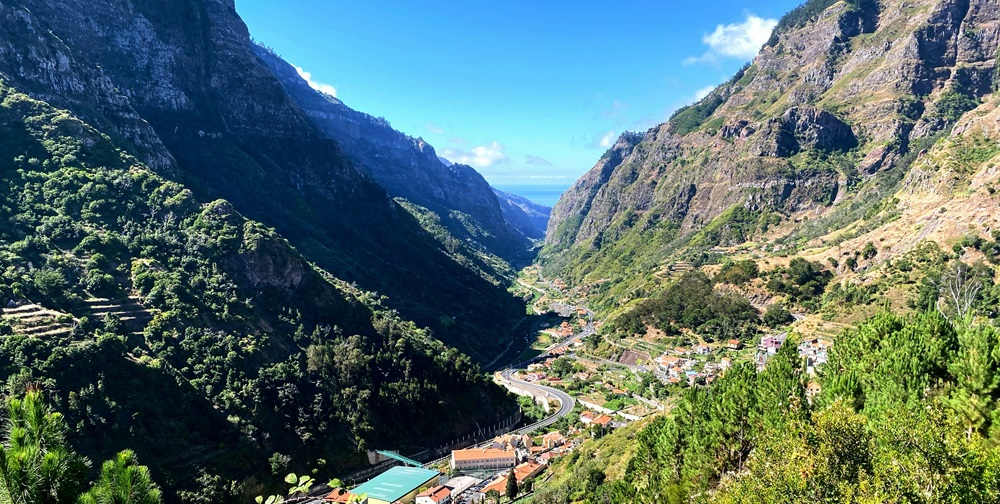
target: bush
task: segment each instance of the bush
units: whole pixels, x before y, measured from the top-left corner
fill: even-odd
[[[794,318],[788,310],[783,306],[779,304],[773,304],[768,307],[763,316],[762,320],[764,324],[770,327],[775,328],[794,321]]]
[[[807,260],[800,258],[794,258],[787,268],[774,270],[768,283],[768,289],[775,293],[788,295],[792,300],[804,303],[816,299],[823,294],[826,286],[833,277],[832,273],[824,269],[821,263]]]
[[[743,260],[732,262],[725,264],[718,274],[714,277],[714,281],[718,283],[726,283],[736,285],[742,285],[759,276],[759,268],[755,262],[751,260]]]
[[[957,92],[952,90],[945,93],[942,96],[935,104],[935,114],[940,117],[948,121],[955,121],[959,118],[966,112],[975,108],[978,104],[977,100],[965,94]]]

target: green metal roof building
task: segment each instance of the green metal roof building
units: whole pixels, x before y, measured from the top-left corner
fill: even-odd
[[[411,467],[402,467],[398,466],[392,468],[369,481],[351,490],[354,495],[366,494],[369,504],[409,504],[414,502],[419,489],[423,487],[437,484],[441,474],[437,471]]]

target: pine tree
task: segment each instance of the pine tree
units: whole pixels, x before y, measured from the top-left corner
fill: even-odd
[[[40,391],[29,391],[22,399],[10,399],[8,406],[8,416],[5,437],[0,453],[0,502],[15,504],[69,504],[75,502],[85,479],[87,461],[68,448],[65,439],[67,429],[63,416],[47,407]]]
[[[1000,384],[1000,375],[997,371],[1000,364],[1000,336],[997,329],[991,326],[980,325],[971,327],[961,327],[958,332],[959,348],[947,368],[954,378],[956,388],[952,392],[945,403],[959,415],[966,430],[966,438],[971,438],[974,433],[985,429],[995,402],[992,397]]]
[[[517,497],[518,493],[518,488],[515,474],[513,470],[511,470],[508,475],[506,485],[506,489],[505,493],[508,499],[512,500]]]
[[[161,493],[151,478],[148,469],[144,466],[139,465],[136,454],[130,450],[125,450],[103,464],[99,480],[95,484],[92,489],[80,498],[79,504],[159,504],[161,500]]]

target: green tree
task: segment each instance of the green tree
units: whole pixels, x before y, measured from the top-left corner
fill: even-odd
[[[873,259],[878,253],[876,248],[873,243],[869,241],[865,245],[862,250],[862,257],[867,260]]]
[[[515,474],[512,469],[508,474],[506,484],[505,494],[508,499],[512,500],[517,497],[518,493],[518,487]]]
[[[68,287],[68,283],[63,273],[59,269],[46,268],[36,270],[33,280],[34,285],[38,292],[47,300],[58,302],[64,299]]]
[[[780,304],[772,304],[767,309],[762,319],[763,323],[770,327],[777,327],[793,321],[794,319],[789,311],[785,307]]]
[[[945,403],[957,413],[965,429],[967,438],[971,439],[974,433],[988,428],[990,413],[995,407],[994,397],[1000,383],[1000,340],[997,329],[993,326],[980,325],[969,327],[960,327],[957,333],[959,348],[949,363],[948,368],[955,381],[955,387]]]
[[[499,492],[494,489],[492,489],[484,494],[486,502],[497,504],[499,504],[501,496]]]
[[[157,486],[152,480],[147,467],[139,465],[136,454],[130,450],[126,450],[119,453],[112,459],[103,463],[99,479],[89,491],[80,497],[79,504],[159,504],[161,500],[161,493]]]

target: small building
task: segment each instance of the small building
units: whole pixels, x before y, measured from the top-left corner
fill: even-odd
[[[738,350],[743,348],[743,343],[739,340],[735,339],[731,339],[727,341],[727,348],[731,350]]]
[[[514,471],[517,484],[522,486],[525,481],[538,475],[544,470],[545,466],[534,462],[525,462],[515,467]]]
[[[483,494],[487,494],[492,491],[496,491],[499,495],[504,495],[506,491],[507,480],[508,476],[507,473],[497,476],[479,491]]]
[[[731,359],[727,357],[723,357],[721,360],[720,358],[719,367],[722,371],[728,369],[733,366],[732,365],[732,361]]]
[[[712,350],[708,345],[702,344],[700,344],[695,347],[695,353],[698,355],[707,355],[711,354]]]
[[[472,449],[456,450],[452,451],[451,462],[451,468],[457,470],[494,469],[504,469],[513,468],[517,462],[517,455],[515,451],[511,450],[504,450],[493,448],[474,448]]]
[[[662,372],[666,372],[668,370],[672,367],[676,366],[681,359],[679,357],[667,355],[664,355],[657,359],[658,366]]]
[[[815,397],[821,392],[821,387],[819,383],[815,381],[809,381],[806,387],[806,396],[810,401]]]
[[[439,485],[428,489],[418,494],[416,498],[415,504],[448,504],[451,500],[452,489],[443,485]]]
[[[594,425],[597,425],[603,428],[608,428],[612,425],[613,418],[606,414],[602,414],[594,419],[593,422]]]
[[[497,436],[490,447],[505,450],[514,450],[517,448],[530,448],[533,442],[530,436],[523,434],[504,434],[506,435]]]
[[[481,479],[468,476],[458,476],[448,480],[445,484],[451,491],[451,499],[454,501],[470,489],[481,483]]]
[[[769,355],[774,355],[783,345],[786,338],[778,336],[767,336],[762,339],[759,348],[760,350],[765,352]]]
[[[580,415],[580,420],[582,424],[588,425],[592,423],[597,416],[594,412],[588,411],[583,411]]]
[[[369,504],[414,504],[420,488],[439,485],[440,475],[437,471],[413,467],[404,467],[398,466],[392,468],[369,481],[353,489],[351,493],[358,495],[366,495]]]
[[[564,445],[566,442],[566,438],[558,431],[554,431],[544,435],[542,441],[541,447],[545,449],[549,449]]]

